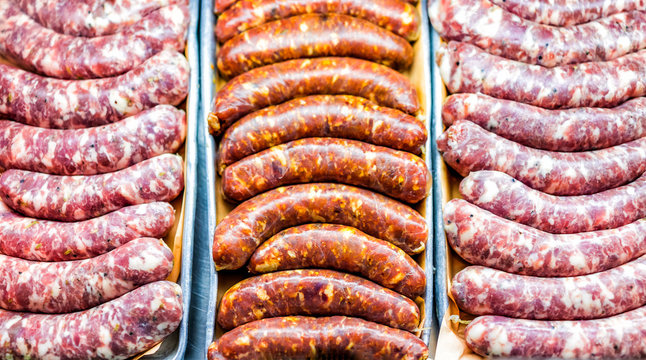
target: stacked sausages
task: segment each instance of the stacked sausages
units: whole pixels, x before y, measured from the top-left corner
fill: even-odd
[[[183,313],[181,287],[165,280],[173,266],[173,253],[161,239],[175,223],[174,208],[168,203],[183,191],[183,159],[174,153],[179,150],[186,137],[185,113],[175,108],[187,96],[189,68],[183,54],[189,19],[187,4],[181,1],[116,1],[107,6],[104,1],[0,0],[0,56],[14,65],[0,64],[0,137],[0,313],[0,357],[28,359],[55,358],[121,359],[130,357],[163,340],[178,327]]]
[[[466,329],[465,340],[473,351],[484,356],[510,356],[522,358],[639,358],[646,353],[643,339],[646,334],[646,221],[646,7],[643,1],[580,3],[568,0],[550,2],[503,0],[434,0],[428,6],[433,25],[448,43],[441,44],[436,57],[442,78],[451,94],[443,105],[442,118],[448,129],[438,139],[438,146],[448,164],[465,178],[459,186],[463,200],[451,200],[444,208],[444,223],[449,243],[460,256],[474,264],[453,277],[451,293],[459,308],[478,316]]]
[[[301,0],[286,2],[271,0],[249,0],[216,2],[216,11],[221,12],[215,31],[220,44],[216,62],[221,75],[229,80],[217,93],[209,120],[211,132],[219,138],[218,165],[224,198],[241,203],[216,226],[212,255],[217,270],[237,270],[247,265],[250,272],[258,275],[237,283],[222,296],[217,317],[218,324],[228,332],[210,346],[208,358],[235,360],[265,358],[346,357],[360,359],[425,359],[429,353],[424,343],[412,333],[419,329],[421,315],[415,299],[424,293],[426,279],[423,269],[410,257],[424,251],[429,233],[424,218],[409,206],[396,200],[414,204],[426,197],[430,187],[430,175],[425,163],[420,157],[427,137],[425,123],[417,117],[420,111],[417,92],[409,80],[395,69],[405,70],[414,62],[411,41],[418,37],[421,22],[415,6],[401,0],[358,1],[354,0]]]

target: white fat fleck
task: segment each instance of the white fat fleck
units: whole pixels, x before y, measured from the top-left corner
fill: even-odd
[[[303,22],[304,23],[301,23],[299,27],[302,32],[307,32],[309,28],[308,28],[307,24]]]
[[[506,355],[511,353],[513,347],[511,343],[507,334],[507,330],[503,327],[495,327],[487,336],[488,340],[489,340],[491,355]]]
[[[554,168],[554,162],[552,158],[546,155],[545,155],[540,159],[538,175],[542,177],[548,176],[552,171]]]
[[[483,183],[484,191],[477,201],[480,203],[487,203],[491,202],[496,199],[499,193],[499,189],[496,183],[492,181],[488,180]]]
[[[586,340],[586,336],[579,331],[581,330],[571,326],[571,331],[562,350],[561,354],[564,359],[571,359],[576,358],[578,353],[582,347],[585,348],[587,342]]]
[[[455,222],[450,223],[452,224],[445,224],[444,228],[446,232],[446,233],[454,235],[457,234],[458,230],[457,226]]]
[[[475,24],[474,28],[479,30],[480,34],[484,37],[489,38],[495,38],[500,28],[502,22],[503,14],[503,9],[499,7],[490,7],[487,16],[481,17],[479,21]]]
[[[465,231],[461,232],[460,237],[460,241],[463,242],[470,242],[470,240],[472,240],[477,231],[477,227],[475,226],[470,226],[467,231]]]
[[[129,99],[126,98],[122,96],[116,91],[114,91],[109,93],[109,101],[112,107],[117,110],[120,114],[124,114],[129,113]]]
[[[570,256],[569,261],[572,266],[577,269],[584,269],[586,266],[586,260],[584,256],[580,253],[576,254],[574,254]]]
[[[129,259],[129,269],[139,271],[151,271],[161,266],[163,259],[157,256],[142,257],[136,256],[138,257],[133,257]]]

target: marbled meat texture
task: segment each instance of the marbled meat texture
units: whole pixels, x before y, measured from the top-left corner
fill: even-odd
[[[222,13],[225,11],[230,7],[236,3],[240,1],[238,0],[215,0],[215,7],[214,12],[217,14]],[[418,0],[403,0],[411,4],[416,4]],[[346,0],[326,0],[329,2],[335,2],[344,1]]]
[[[559,108],[592,107],[614,107],[629,99],[646,95],[646,49],[611,61],[603,62],[594,62],[550,68],[534,65],[530,65],[492,55],[470,44],[451,41],[447,44],[439,44],[436,61],[440,69],[440,75],[451,93],[482,93],[498,98],[521,102],[550,109]]]
[[[183,159],[175,154],[164,154],[119,171],[107,174],[87,176],[60,176],[37,173],[20,170],[9,170],[0,175],[0,195],[5,203],[13,209],[27,216],[43,219],[65,221],[76,221],[90,219],[128,206],[160,201],[170,201],[176,198],[184,188]]]
[[[215,230],[213,246],[213,257],[217,270],[237,269],[243,266],[261,243],[282,230],[298,225],[315,222],[335,223],[354,227],[370,235],[395,244],[409,254],[417,254],[424,250],[428,236],[428,228],[425,220],[418,212],[399,202],[368,190],[340,184],[317,183],[296,185],[278,188],[259,195],[239,205],[222,220]]]

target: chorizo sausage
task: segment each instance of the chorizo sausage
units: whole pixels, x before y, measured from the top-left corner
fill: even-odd
[[[239,205],[222,220],[215,230],[213,245],[213,258],[217,270],[237,269],[243,266],[262,242],[284,229],[298,225],[315,222],[335,223],[354,227],[368,234],[394,244],[409,254],[416,254],[424,250],[428,236],[427,224],[422,216],[410,207],[379,194],[366,190],[340,184],[324,184],[305,184],[282,187],[259,195]]]
[[[423,360],[428,358],[428,349],[422,340],[409,332],[355,318],[339,316],[315,318],[311,317],[294,316],[265,319],[243,325],[225,334],[217,341],[211,344],[208,351],[208,360],[257,360],[259,355],[268,358],[350,358],[360,360]],[[249,339],[249,341],[240,341],[240,339]]]
[[[463,200],[455,199],[448,202],[444,208],[444,225],[448,242],[458,255],[472,264],[487,266],[511,273],[524,275],[548,277],[586,275],[614,268],[646,253],[646,219],[640,219],[635,222],[615,229],[584,233],[555,235],[504,219]]]
[[[626,185],[591,195],[558,197],[532,189],[506,174],[495,171],[476,171],[465,178],[460,185],[460,192],[463,198],[499,216],[551,233],[578,233],[617,228],[646,217],[646,175],[642,175],[636,180]]]
[[[115,299],[91,309],[80,312],[65,314],[32,314],[0,310],[0,330],[2,344],[0,354],[3,358],[34,359],[127,359],[151,347],[165,338],[178,328],[182,317],[182,293],[179,285],[166,281],[160,281],[143,286]]]
[[[427,133],[423,121],[398,110],[379,106],[365,99],[353,96],[341,95],[336,96],[324,95],[316,95],[292,100],[279,105],[259,110],[244,117],[228,128],[220,141],[218,156],[218,166],[220,173],[229,165],[243,158],[273,146],[299,139],[311,137],[333,137],[353,139],[409,152],[420,155],[427,138]]]
[[[215,0],[215,12],[218,13],[222,13],[237,2],[239,2],[239,0]],[[403,0],[411,4],[417,4],[417,0]],[[355,16],[357,15],[352,15]]]
[[[555,195],[583,195],[595,193],[625,184],[639,177],[646,169],[646,137],[628,143],[605,149],[585,152],[564,153],[533,149],[495,135],[468,121],[458,121],[437,139],[438,148],[446,162],[463,176],[467,176],[471,172],[481,170],[494,170],[506,173],[534,189]]]
[[[60,175],[92,175],[117,171],[158,155],[176,152],[182,144],[186,136],[186,121],[184,112],[169,105],[160,105],[156,107],[115,123],[89,129],[67,130],[56,130],[33,127],[10,121],[0,120],[0,167],[7,169],[18,169]]]
[[[614,107],[629,99],[646,95],[646,49],[608,62],[593,62],[549,68],[509,60],[489,54],[473,45],[453,41],[448,44],[440,44],[437,52],[436,61],[439,67],[441,77],[451,93],[465,92],[470,93],[483,93],[497,98],[511,100],[551,109],[558,108],[593,107]]]
[[[128,73],[115,77],[97,80],[72,81],[46,78],[12,67],[0,64],[0,113],[12,120],[38,127],[70,129],[99,126],[114,122],[160,104],[178,105],[187,95],[189,80],[189,66],[185,57],[174,51],[162,51]]]
[[[185,39],[190,17],[188,7],[183,5],[174,5],[162,8],[151,13],[141,20],[116,34],[101,37],[89,38],[64,35],[43,27],[24,13],[10,0],[0,0],[0,7],[0,53],[25,68],[46,76],[64,79],[86,79],[108,77],[122,74],[136,67],[155,54],[163,50],[183,51],[185,44]]]
[[[567,27],[556,27],[535,23],[521,18],[494,4],[489,0],[432,0],[429,6],[429,16],[434,27],[443,38],[448,40],[468,42],[494,55],[527,63],[550,67],[596,61],[606,61],[616,59],[646,47],[646,12],[634,11],[615,14],[584,24]]]
[[[385,66],[364,60],[349,58],[316,58],[291,60],[254,69],[231,80],[218,91],[214,101],[213,112],[209,117],[210,130],[216,133],[227,128],[240,118],[252,112],[271,105],[275,105],[297,97],[319,94],[341,94],[361,96],[383,106],[391,107],[412,114],[418,113],[419,107],[417,93],[410,81],[403,75]]]
[[[58,176],[18,170],[8,170],[0,175],[0,196],[9,207],[25,215],[42,219],[65,221],[76,221],[90,219],[127,206],[159,201],[170,201],[176,198],[183,189],[184,185],[182,157],[172,154],[164,154],[119,171],[107,174],[87,176]]]
[[[230,200],[241,201],[278,186],[300,183],[330,181],[362,186],[410,203],[415,203],[426,197],[431,185],[430,174],[424,161],[415,155],[409,153],[364,143],[360,141],[331,138],[309,138],[292,141],[286,144],[276,146],[238,161],[225,169],[222,178],[223,194]]]
[[[368,235],[354,228],[342,225],[326,224],[309,224],[287,229],[277,234],[259,246],[249,261],[249,270],[254,273],[262,273],[303,268],[330,268],[359,274],[385,287],[414,299],[424,293],[426,279],[423,269],[402,250],[392,244]]]
[[[217,322],[224,329],[231,329],[252,321],[270,317],[293,315],[341,315],[354,316],[393,327],[413,331],[419,326],[420,314],[418,307],[413,301],[399,294],[359,277],[330,270],[287,270],[248,278],[234,285],[224,294],[219,306]]]

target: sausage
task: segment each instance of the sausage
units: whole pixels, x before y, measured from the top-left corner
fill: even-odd
[[[100,255],[119,247],[137,238],[146,237],[160,238],[165,236],[174,224],[174,209],[169,203],[157,202],[126,207],[100,217],[80,222],[56,222],[23,217],[11,210],[0,200],[0,253],[10,256],[28,260],[43,261],[61,261],[87,259]]]
[[[239,205],[224,218],[216,228],[213,243],[213,258],[217,270],[237,269],[243,266],[262,242],[284,229],[298,225],[314,222],[325,222],[352,226],[370,235],[395,244],[410,255],[422,252],[425,248],[428,236],[427,224],[421,215],[408,206],[374,192],[345,185],[344,184],[305,184],[282,187],[259,195]]]
[[[178,328],[182,317],[182,293],[179,285],[166,281],[160,281],[143,286],[107,303],[85,311],[67,314],[31,314],[0,310],[0,332],[3,345],[0,349],[0,354],[3,358],[28,359],[126,359],[148,349],[165,338]]]
[[[72,81],[44,78],[16,68],[0,64],[0,113],[10,119],[33,126],[64,129],[92,127],[108,124],[161,104],[178,105],[187,96],[189,79],[189,64],[184,56],[174,51],[162,51],[131,71],[121,76],[97,80]]]
[[[6,120],[0,120],[0,167],[7,169],[19,169],[61,175],[92,175],[117,171],[158,155],[176,152],[182,144],[186,136],[186,121],[184,112],[169,105],[160,105],[156,107],[115,123],[89,129],[67,130],[56,130],[33,127]]]
[[[298,183],[330,181],[362,186],[410,203],[415,203],[425,198],[431,188],[431,177],[426,165],[422,159],[412,154],[351,140],[331,138],[308,138],[293,141],[286,144],[276,146],[241,160],[226,168],[222,176],[223,194],[229,199],[235,201],[243,201],[260,193],[279,186]]]
[[[402,250],[392,244],[368,235],[354,228],[342,225],[326,224],[309,224],[287,229],[277,234],[258,247],[249,261],[249,270],[253,273],[264,273],[279,270],[287,270],[303,268],[329,268],[359,274],[383,286],[413,299],[422,295],[425,289],[426,279],[423,269]]]
[[[224,329],[231,329],[255,320],[271,317],[294,315],[340,315],[355,316],[396,328],[413,331],[419,326],[420,314],[418,307],[413,301],[401,295],[359,277],[330,270],[288,270],[251,277],[234,285],[224,294],[219,306],[217,322]]]
[[[277,2],[273,0],[241,0],[222,13],[218,18],[215,27],[216,37],[221,44],[243,32],[269,22],[297,15],[312,13],[326,14],[335,13],[347,15],[366,20],[394,33],[410,41],[415,41],[419,37],[420,29],[420,17],[417,9],[407,2],[396,0],[372,0],[368,6],[363,0],[342,0],[338,1],[316,0],[298,0],[287,3]]]
[[[494,170],[506,173],[534,189],[555,195],[584,195],[591,194],[619,186],[634,180],[646,171],[646,137],[628,143],[605,149],[585,152],[564,153],[532,149],[495,135],[468,121],[459,121],[437,138],[438,149],[446,162],[463,176],[467,176],[471,172],[481,170]]]
[[[622,265],[635,258],[646,254],[646,219],[641,219],[629,224],[614,229],[576,234],[550,234],[497,216],[463,200],[455,199],[448,202],[444,207],[444,226],[447,236],[447,241],[460,257],[473,264],[492,267],[506,272],[524,275],[548,277],[586,275],[610,269]]]
[[[617,228],[646,217],[646,175],[642,175],[632,183],[592,195],[556,197],[530,188],[506,174],[494,171],[476,171],[465,178],[460,185],[460,192],[463,198],[499,216],[551,233],[577,233]]]
[[[361,58],[404,70],[411,65],[413,60],[413,48],[406,40],[368,21],[341,14],[305,14],[270,22],[249,30],[227,41],[217,53],[217,66],[223,76],[230,78],[258,67],[287,60],[307,57],[342,56]]]
[[[237,2],[241,2],[238,0],[215,0],[215,13],[222,13]],[[417,4],[417,0],[403,0],[411,4]],[[328,5],[335,8],[337,7],[334,5]],[[357,15],[352,15],[355,16]]]
[[[218,154],[218,167],[221,174],[225,167],[243,158],[273,146],[302,138],[315,137],[333,137],[353,139],[409,152],[420,155],[427,138],[427,132],[423,121],[398,110],[380,106],[360,97],[341,95],[336,96],[324,95],[317,95],[291,100],[279,105],[259,110],[244,117],[229,127],[221,139]]]
[[[218,91],[214,101],[213,112],[209,117],[210,131],[216,133],[227,128],[240,118],[252,112],[271,105],[275,105],[297,97],[319,94],[340,94],[362,96],[382,106],[394,108],[413,115],[419,111],[419,104],[415,88],[405,76],[385,66],[364,60],[349,58],[318,58],[291,60],[254,69],[231,80]]]
[[[451,41],[448,45],[443,43],[439,45],[436,57],[442,79],[451,93],[465,92],[472,93],[483,93],[497,98],[511,100],[551,109],[558,108],[591,107],[614,107],[629,99],[646,95],[646,49],[608,62],[593,62],[549,68],[521,63],[492,55],[470,44]]]
[[[583,24],[566,27],[556,27],[535,23],[521,18],[494,4],[489,0],[432,0],[429,6],[429,16],[434,27],[444,39],[471,43],[491,54],[526,63],[550,67],[596,61],[606,61],[616,59],[639,50],[646,48],[646,12],[634,11],[616,14]]]
[[[311,317],[294,316],[265,319],[243,325],[223,335],[208,348],[208,360],[257,360],[259,355],[266,359],[285,358],[350,358],[360,360],[423,360],[428,358],[428,349],[420,338],[408,332],[355,318],[339,316],[315,318]],[[240,341],[240,339],[249,339],[249,341]]]
[[[43,75],[64,79],[86,79],[115,76],[126,72],[141,64],[153,55],[165,49],[169,50],[182,51],[185,46],[185,39],[190,17],[188,7],[184,5],[174,5],[162,8],[151,13],[141,20],[116,34],[92,38],[78,37],[60,34],[39,24],[24,13],[10,0],[0,0],[0,47],[0,53],[25,68]]]
[[[646,136],[646,98],[642,97],[630,100],[612,109],[598,108],[578,108],[562,110],[548,110],[517,102],[493,98],[483,94],[456,94],[448,97],[442,108],[443,123],[448,127],[459,120],[467,120],[475,123],[487,130],[508,139],[533,148],[556,151],[581,151],[605,148],[629,142]]]
[[[184,186],[182,157],[172,154],[165,154],[113,173],[89,176],[58,176],[11,169],[0,175],[0,195],[9,207],[27,216],[43,219],[65,221],[76,221],[90,219],[127,206],[159,201],[171,201],[179,195]]]
[[[91,259],[53,263],[37,262],[0,255],[0,274],[4,280],[0,293],[0,308],[16,311],[51,313],[65,313],[88,309],[127,293],[137,287],[151,282],[163,280],[169,275],[173,266],[173,254],[163,241],[150,238],[143,238],[131,241],[110,252]]]

